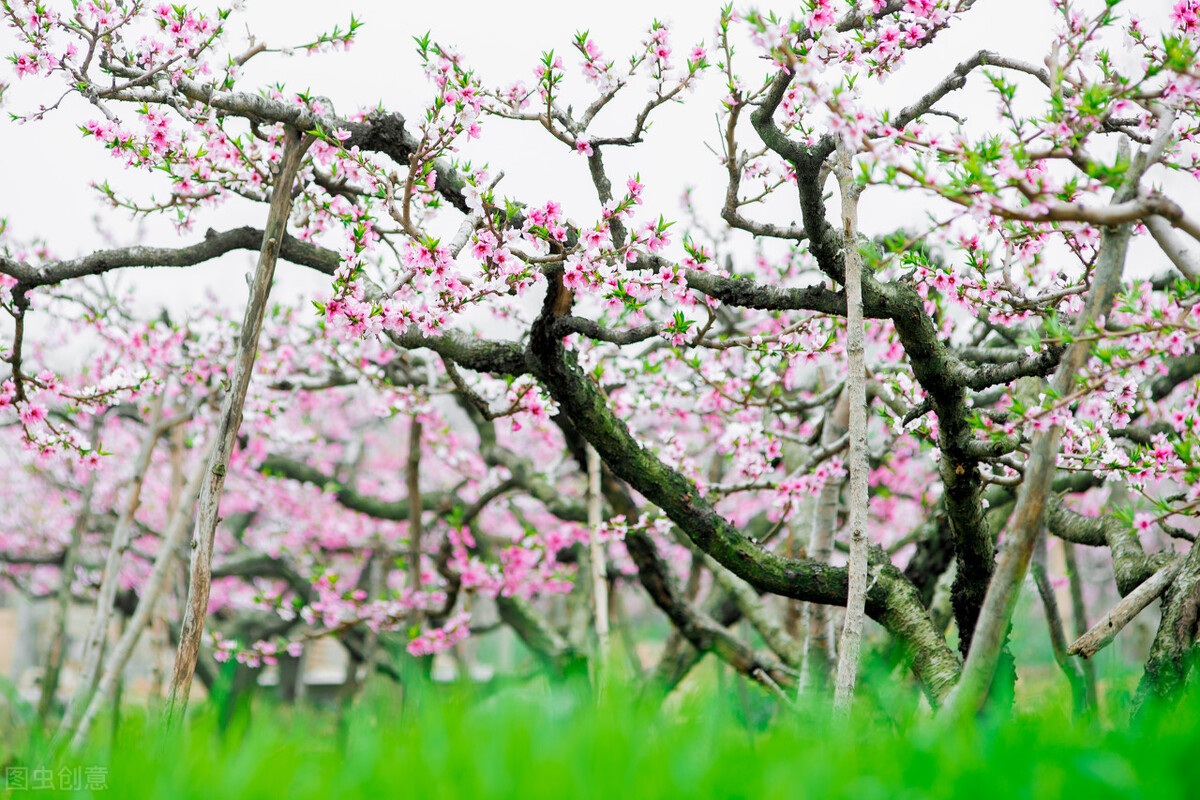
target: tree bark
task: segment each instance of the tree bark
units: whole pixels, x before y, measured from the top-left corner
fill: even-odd
[[[1047,499],[1056,468],[1061,432],[1060,426],[1054,425],[1034,435],[1007,542],[988,590],[960,681],[948,698],[942,713],[951,716],[964,716],[978,710],[986,699],[1036,539],[1044,524]],[[1121,279],[1133,223],[1127,222],[1102,229],[1099,251],[1084,308],[1071,330],[1076,340],[1094,324],[1099,325],[1108,314]],[[1137,197],[1139,183],[1147,168],[1161,158],[1174,123],[1174,113],[1160,109],[1156,113],[1160,124],[1150,146],[1135,153],[1112,200],[1114,205]],[[1090,344],[1086,341],[1074,341],[1063,356],[1051,380],[1051,386],[1058,396],[1067,395],[1090,353]],[[1119,143],[1120,156],[1128,156],[1129,140],[1122,138]]]
[[[413,414],[410,424],[406,470],[406,490],[408,502],[408,521],[409,545],[407,570],[409,590],[415,594],[421,588],[422,526],[423,503],[420,492],[420,467],[422,439],[422,425],[417,414]],[[419,624],[421,615],[414,605],[412,625]]]
[[[57,690],[68,643],[66,627],[71,600],[71,588],[83,533],[87,526],[91,513],[91,504],[98,472],[94,469],[89,475],[80,500],[80,507],[71,532],[71,538],[66,550],[61,569],[61,584],[55,600],[55,607],[52,619],[54,631],[46,656],[38,707],[38,718],[44,726],[51,711]],[[102,419],[98,417],[94,422],[90,447],[95,450],[99,442]]]
[[[778,621],[770,614],[761,597],[749,584],[735,575],[698,547],[680,531],[676,539],[700,559],[712,574],[717,586],[732,597],[745,620],[753,627],[767,645],[788,667],[799,668],[803,657],[802,643],[794,639]]]
[[[380,632],[368,627],[364,637],[364,642],[362,650],[362,660],[353,678],[354,691],[348,693],[353,698],[366,687],[367,682],[372,679],[376,662],[379,657],[380,641]],[[389,557],[383,547],[371,552],[368,558],[367,596],[370,601],[382,598],[386,583],[387,561]]]
[[[1082,581],[1072,541],[1061,541],[1069,582],[1072,605],[1073,631],[1076,638],[1085,634],[1089,626],[1087,620],[1087,608],[1083,596]],[[1096,714],[1099,709],[1095,664],[1089,659],[1084,659],[1081,666],[1085,681],[1088,705]]]
[[[215,445],[208,464],[207,479],[202,486],[193,538],[188,595],[165,714],[168,725],[186,708],[201,645],[210,594],[213,547],[225,477],[234,447],[256,355],[259,338],[280,246],[283,241],[292,204],[292,188],[305,152],[313,139],[289,127],[285,127],[283,156],[274,183],[269,211],[239,339],[230,386],[223,401],[215,435]]]
[[[82,670],[74,693],[54,738],[55,748],[73,734],[81,714],[90,701],[98,679],[107,632],[113,618],[121,563],[131,540],[135,514],[140,505],[141,491],[159,435],[183,419],[163,420],[161,415],[163,399],[160,394],[154,401],[148,428],[145,432],[130,480],[124,507],[113,532],[94,614],[84,641]]]
[[[1183,690],[1190,668],[1196,659],[1196,643],[1200,613],[1200,546],[1194,545],[1185,557],[1176,559],[1182,566],[1164,596],[1162,616],[1134,701],[1134,717],[1142,716],[1155,705],[1163,706],[1174,701]]]
[[[830,608],[822,603],[806,603],[804,618],[805,642],[800,681],[800,692],[806,694],[826,692],[830,684],[833,656],[829,631]],[[821,563],[829,563],[832,553],[834,532],[836,527],[842,482],[830,479],[823,485],[814,509],[807,556]],[[847,432],[849,421],[849,396],[844,388],[833,405],[825,414],[821,440],[822,445],[830,445]]]
[[[1071,658],[1068,653],[1065,629],[1047,566],[1048,546],[1048,538],[1044,528],[1036,544],[1031,564],[1031,569],[1042,603],[1048,626],[1054,659],[1066,677],[1070,686],[1075,710],[1078,715],[1084,715],[1089,709],[1089,701],[1085,677],[1079,661]]]
[[[588,483],[589,560],[592,585],[592,597],[597,644],[596,677],[596,687],[601,692],[607,684],[608,674],[609,635],[607,566],[603,545],[599,539],[599,528],[602,522],[601,507],[601,464],[598,452],[590,445],[586,445],[586,452]]]
[[[534,373],[560,405],[561,412],[597,450],[611,472],[665,512],[694,542],[732,572],[759,589],[805,601],[843,604],[847,595],[847,571],[805,559],[790,559],[762,546],[719,514],[691,481],[664,463],[632,436],[627,426],[614,415],[602,390],[580,369],[576,356],[565,349],[553,311],[560,291],[551,280],[541,314],[532,326],[527,357]],[[911,666],[934,705],[940,705],[962,664],[936,631],[913,585],[880,553],[881,564],[868,591],[867,610],[910,649]],[[654,595],[657,568],[638,566],[644,584]],[[634,539],[630,533],[625,544],[636,561]],[[693,620],[706,627],[708,620]],[[684,619],[672,622],[688,624]]]
[[[1118,633],[1143,610],[1164,593],[1180,573],[1184,560],[1180,558],[1175,558],[1128,594],[1088,631],[1077,639],[1068,649],[1069,654],[1089,659],[1115,639]]]
[[[153,567],[134,613],[127,622],[117,643],[106,658],[104,672],[71,741],[71,749],[77,753],[85,742],[95,717],[107,698],[111,695],[116,703],[116,691],[119,679],[143,631],[151,620],[156,604],[168,578],[168,570],[187,531],[200,490],[208,458],[206,451],[201,456],[193,472],[189,477],[181,499],[166,528]]]
[[[857,242],[857,203],[861,189],[854,180],[852,156],[843,143],[839,148],[839,163],[836,171],[842,199],[845,276],[844,282],[847,300],[847,356],[848,366],[847,391],[849,402],[849,499],[850,553],[848,571],[848,592],[844,627],[840,643],[834,702],[834,713],[843,716],[849,712],[856,682],[867,589],[867,555],[868,541],[866,532],[868,503],[867,473],[868,469],[864,329],[862,291],[862,261]]]
[[[955,716],[971,714],[980,709],[987,696],[1007,635],[1007,631],[1039,532],[1045,523],[1047,501],[1059,451],[1061,427],[1054,425],[1035,434],[1005,546],[986,595],[960,681],[948,698],[943,713]],[[1072,329],[1076,337],[1082,334],[1094,323],[1099,323],[1110,311],[1114,293],[1120,282],[1132,225],[1126,224],[1102,232],[1100,251],[1084,309]],[[1086,361],[1091,349],[1088,341],[1075,341],[1063,357],[1051,381],[1052,390],[1060,397],[1068,394],[1079,370]]]

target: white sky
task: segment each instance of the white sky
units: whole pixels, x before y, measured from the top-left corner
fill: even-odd
[[[588,29],[607,57],[620,61],[635,50],[653,18],[671,23],[673,48],[681,53],[702,39],[711,47],[720,3],[673,0],[615,0],[583,5],[560,2],[384,2],[377,0],[342,3],[274,0],[250,1],[244,18],[250,31],[273,47],[299,44],[348,20],[351,8],[366,24],[350,52],[307,57],[260,56],[248,64],[243,91],[278,81],[331,98],[340,113],[381,101],[386,108],[416,118],[430,94],[410,38],[429,30],[435,39],[456,48],[490,85],[522,79],[529,83],[540,52],[552,48],[564,55],[574,87],[584,91],[583,79],[570,72],[579,61],[570,44],[575,30]],[[139,234],[124,212],[103,212],[88,182],[108,179],[118,186],[164,192],[164,181],[127,172],[94,143],[83,140],[75,126],[96,116],[93,109],[75,100],[42,122],[20,127],[0,120],[0,168],[10,189],[0,206],[13,238],[43,237],[59,255],[72,256],[100,247],[138,243]],[[724,190],[724,171],[705,144],[715,143],[717,99],[723,94],[720,75],[713,69],[689,104],[659,109],[658,122],[640,148],[608,155],[613,182],[639,171],[647,185],[647,208],[680,219],[678,199],[685,185],[695,186],[711,220],[716,220]],[[1046,0],[980,0],[972,13],[930,47],[909,55],[906,71],[891,78],[874,101],[897,109],[929,89],[954,63],[983,47],[1041,64],[1051,33],[1052,17]],[[563,199],[569,216],[586,219],[597,212],[583,160],[532,125],[485,124],[483,145],[467,154],[507,172],[499,192],[533,203]],[[164,302],[178,311],[207,287],[232,303],[240,303],[245,288],[241,276],[254,256],[247,253],[187,271],[140,272],[127,276],[154,305]],[[181,239],[168,224],[150,224],[140,243],[163,245],[196,241],[205,229],[264,224],[265,208],[232,202]],[[867,233],[921,220],[920,209],[875,190],[865,195],[861,215]],[[21,113],[54,98],[45,82],[13,79],[3,110]],[[317,290],[325,279],[281,263],[276,292],[279,299]],[[1165,18],[1170,0],[1142,0],[1126,3],[1143,16]],[[988,114],[994,101],[978,93],[974,102],[963,96],[947,106],[967,111],[980,101]],[[596,133],[624,133],[629,117],[623,116],[613,124],[592,126]],[[760,74],[747,49],[741,57],[748,77]],[[92,221],[98,211],[111,238],[107,245]],[[761,3],[758,7],[783,12],[799,4]],[[11,53],[11,35],[0,31],[0,52]]]

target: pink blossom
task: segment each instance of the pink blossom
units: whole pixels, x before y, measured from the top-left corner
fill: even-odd
[[[828,0],[818,0],[809,19],[809,26],[814,31],[819,31],[832,24],[836,19],[832,8]]]
[[[28,75],[35,75],[37,72],[37,55],[32,56],[24,54],[18,56],[15,62],[16,71],[19,77],[24,77]]]
[[[904,10],[921,18],[927,18],[932,16],[937,6],[936,0],[905,0]]]
[[[1183,32],[1189,34],[1200,30],[1200,0],[1179,0],[1172,9],[1171,18],[1175,25],[1183,30]]]

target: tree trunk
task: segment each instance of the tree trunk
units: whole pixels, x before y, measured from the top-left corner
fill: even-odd
[[[595,684],[598,692],[604,691],[608,678],[609,626],[608,608],[609,601],[606,560],[603,545],[599,539],[599,528],[602,523],[601,464],[597,451],[589,444],[586,448],[588,487],[589,562],[591,575],[595,630],[597,639],[596,677]]]
[[[1076,638],[1082,636],[1088,630],[1087,611],[1083,595],[1082,583],[1073,543],[1063,540],[1061,544],[1063,549],[1064,561],[1068,575],[1072,605],[1073,633]],[[1090,659],[1083,659],[1081,666],[1084,677],[1089,708],[1093,709],[1093,713],[1099,712],[1095,665]]]
[[[1055,425],[1034,435],[1009,532],[982,607],[960,681],[950,696],[942,713],[965,715],[978,711],[986,699],[1007,635],[1007,631],[1032,554],[1037,537],[1045,521],[1045,508],[1055,472],[1062,428]],[[1132,223],[1103,230],[1099,255],[1084,310],[1072,328],[1077,337],[1107,315],[1112,303],[1113,294],[1120,282]],[[1060,397],[1068,394],[1078,371],[1085,363],[1090,352],[1090,343],[1078,340],[1069,347],[1051,381],[1052,390]]]
[[[230,387],[224,398],[215,434],[215,443],[199,498],[198,517],[193,537],[188,595],[165,714],[168,725],[185,710],[200,650],[210,594],[213,547],[225,477],[239,429],[278,253],[283,241],[292,204],[291,190],[304,154],[313,138],[287,127],[283,155],[275,180],[263,240],[239,338]]]
[[[806,603],[804,613],[803,628],[806,635],[799,690],[803,694],[823,693],[830,687],[833,658],[830,633],[830,606],[817,603]],[[836,528],[842,482],[829,479],[823,486],[814,507],[807,556],[821,563],[829,563],[832,554],[834,533]],[[849,423],[849,395],[844,389],[825,413],[821,439],[822,446],[830,446],[845,434]]]
[[[840,643],[834,702],[835,714],[848,715],[856,683],[867,586],[867,557],[868,541],[866,532],[868,503],[867,473],[868,469],[864,328],[861,280],[862,262],[857,243],[857,201],[861,190],[854,180],[852,156],[843,143],[839,148],[838,180],[842,199],[843,237],[847,307],[847,355],[848,367],[847,390],[849,401],[849,505],[850,551],[848,570],[848,593],[844,627]]]
[[[408,501],[409,544],[408,561],[408,582],[410,590],[415,593],[421,588],[422,528],[422,501],[419,489],[422,425],[415,413],[410,423],[406,472],[406,489]]]
[[[98,472],[94,469],[89,475],[81,498],[79,510],[72,528],[70,541],[66,549],[61,569],[61,583],[56,597],[52,622],[54,631],[46,657],[42,677],[41,692],[38,705],[38,717],[44,727],[52,709],[68,644],[67,637],[67,619],[71,602],[71,589],[82,535],[87,526],[91,512],[91,504]],[[99,442],[99,435],[103,419],[97,418],[94,423],[90,448],[95,449]]]
[[[1066,636],[1061,615],[1047,565],[1048,543],[1046,532],[1043,528],[1032,557],[1031,569],[1042,603],[1048,626],[1054,659],[1066,677],[1071,689],[1073,702],[1076,714],[1081,716],[1089,712],[1089,701],[1085,677],[1078,659],[1073,658],[1068,654]]]
[[[965,716],[978,710],[986,699],[1037,536],[1044,525],[1047,498],[1056,468],[1061,429],[1055,425],[1034,435],[1008,539],[987,593],[960,681],[947,700],[943,713],[952,716]],[[1126,222],[1116,226],[1104,228],[1084,308],[1072,327],[1073,336],[1077,339],[1094,325],[1100,325],[1111,309],[1115,294],[1120,284],[1133,222]],[[1174,122],[1174,112],[1163,110],[1159,116],[1159,126],[1151,145],[1133,156],[1112,201],[1115,205],[1137,197],[1139,183],[1146,169],[1161,158]],[[1069,394],[1076,376],[1090,354],[1090,343],[1085,340],[1073,342],[1064,355],[1051,381],[1052,388],[1060,398]],[[1128,157],[1129,141],[1122,137],[1119,142],[1119,157]]]
[[[201,455],[193,472],[190,476],[182,498],[163,533],[163,540],[133,616],[129,619],[117,643],[107,657],[103,674],[71,742],[71,750],[78,752],[84,744],[95,717],[107,698],[111,696],[116,704],[120,678],[143,631],[151,621],[157,602],[168,578],[168,570],[188,529],[208,460],[208,452]]]
[[[82,670],[74,693],[54,738],[55,748],[69,738],[74,732],[80,716],[89,704],[98,679],[108,629],[114,617],[116,597],[122,560],[131,540],[135,514],[140,505],[141,492],[155,446],[162,433],[183,421],[183,417],[164,421],[161,414],[163,398],[161,394],[154,402],[148,428],[145,432],[129,483],[124,508],[114,528],[93,617],[84,641]]]
[[[1182,560],[1182,568],[1163,597],[1162,617],[1134,701],[1134,716],[1139,717],[1153,710],[1153,706],[1164,706],[1175,701],[1181,692],[1197,653],[1195,648],[1200,617],[1200,546],[1193,544],[1191,550]]]

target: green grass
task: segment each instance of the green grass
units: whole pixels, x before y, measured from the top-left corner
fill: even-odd
[[[667,703],[630,701],[635,689],[615,686],[598,704],[585,685],[535,683],[498,692],[466,687],[429,687],[403,698],[395,687],[380,686],[345,712],[279,705],[262,700],[241,707],[222,724],[216,704],[200,704],[180,731],[165,733],[145,711],[128,707],[115,740],[107,737],[111,725],[100,724],[92,748],[67,762],[72,765],[106,768],[107,791],[0,791],[0,797],[275,798],[576,798],[798,797],[825,798],[1031,798],[1077,796],[1088,799],[1193,797],[1200,782],[1200,759],[1197,755],[1200,703],[1192,701],[1133,730],[1123,717],[1118,724],[1071,721],[1064,702],[1053,700],[1035,710],[982,719],[951,730],[940,727],[906,695],[865,693],[857,715],[844,725],[830,723],[827,710],[784,712],[756,689],[710,687]],[[44,744],[27,736],[0,751],[7,765],[30,769],[44,759]]]

